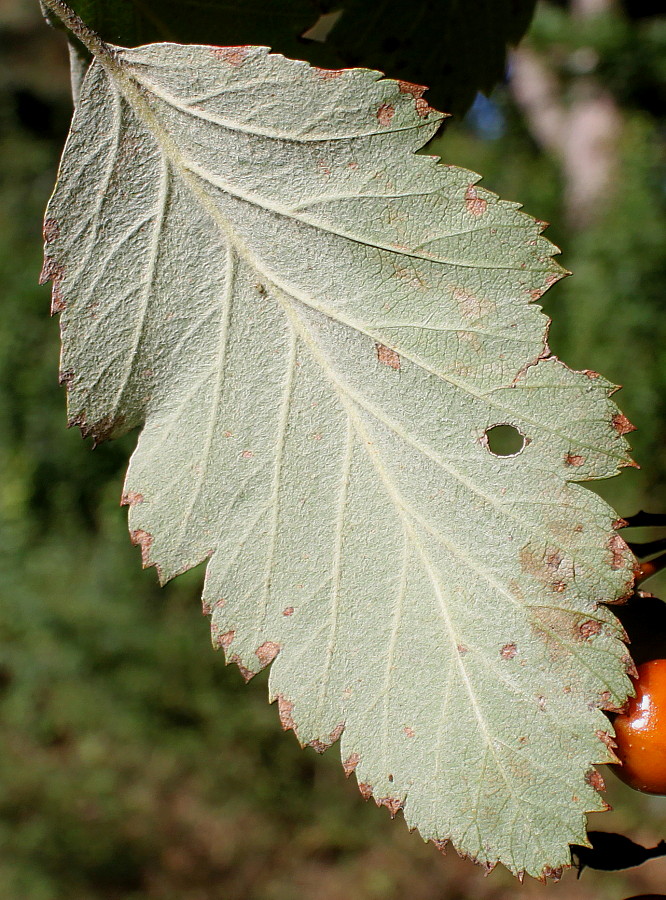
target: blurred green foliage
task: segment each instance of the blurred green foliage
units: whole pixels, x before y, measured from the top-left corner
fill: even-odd
[[[275,710],[266,703],[266,674],[245,687],[238,672],[210,649],[208,623],[199,613],[200,570],[159,591],[153,572],[141,572],[138,551],[129,544],[119,499],[124,466],[135,436],[91,450],[75,431],[65,430],[64,394],[57,384],[57,322],[48,318],[48,289],[39,287],[41,214],[52,184],[68,116],[66,57],[60,36],[47,30],[30,0],[11,0],[0,7],[0,177],[0,282],[3,294],[0,327],[0,896],[9,900],[315,900],[453,900],[549,896],[609,900],[659,890],[666,881],[663,860],[626,875],[586,873],[578,883],[568,874],[561,886],[517,885],[503,871],[486,878],[470,862],[440,855],[372,805],[363,803],[352,781],[345,783],[334,749],[321,759],[280,731]],[[594,40],[598,77],[606,79],[622,109],[621,172],[598,220],[574,235],[563,226],[562,175],[558,162],[540,152],[504,87],[493,96],[492,112],[501,125],[490,136],[473,116],[447,129],[434,148],[448,161],[484,172],[486,185],[553,223],[549,236],[564,249],[563,263],[575,273],[546,297],[553,349],[574,367],[590,367],[625,386],[618,400],[639,429],[633,441],[642,470],[604,484],[603,491],[625,515],[641,507],[666,512],[665,389],[666,178],[663,51],[666,20],[650,18],[634,22],[618,14],[587,36],[569,26],[565,11],[548,5],[535,21],[532,40],[568,78],[572,53]],[[623,830],[650,845],[666,834],[666,799],[639,797],[620,784],[612,784],[616,813],[595,818],[594,828]]]

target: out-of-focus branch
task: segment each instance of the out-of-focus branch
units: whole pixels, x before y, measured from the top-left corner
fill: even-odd
[[[612,185],[616,170],[618,140],[622,127],[622,118],[613,97],[593,74],[594,63],[585,65],[566,88],[546,58],[538,55],[528,46],[523,46],[513,53],[510,85],[515,101],[523,113],[531,133],[538,144],[561,161],[565,180],[565,206],[570,225],[580,227],[590,224],[603,206],[604,197]],[[583,19],[610,12],[614,5],[613,0],[572,0],[570,9],[573,18]],[[590,48],[589,56],[595,52]]]
[[[561,87],[558,80],[536,53],[527,46],[513,52],[511,60],[511,89],[515,100],[525,116],[529,127],[536,141],[545,149],[559,156],[563,151],[563,135],[565,130],[567,113],[561,97]]]

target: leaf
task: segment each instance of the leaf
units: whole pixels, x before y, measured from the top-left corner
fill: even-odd
[[[613,386],[592,372],[573,372],[548,353],[545,316],[533,302],[562,274],[540,224],[476,184],[478,176],[415,154],[441,123],[414,87],[365,70],[321,71],[256,48],[217,48],[160,44],[105,55],[87,74],[47,216],[44,279],[53,278],[53,309],[62,312],[62,381],[68,386],[70,421],[98,441],[143,426],[124,486],[132,536],[163,582],[207,559],[204,599],[215,641],[248,677],[271,662],[270,695],[301,742],[322,751],[339,738],[346,772],[355,771],[362,790],[439,845],[451,838],[458,851],[486,864],[541,875],[570,862],[569,843],[585,844],[585,811],[603,808],[593,764],[612,760],[610,725],[602,710],[621,706],[630,688],[622,628],[605,605],[630,591],[633,556],[612,527],[613,511],[577,481],[606,477],[627,463],[626,422],[609,398]],[[491,427],[504,422],[524,435],[523,451],[507,457],[494,454]]]
[[[327,0],[174,0],[73,0],[71,5],[89,26],[108,41],[131,46],[162,40],[223,45],[267,45],[286,55],[305,59],[320,66],[377,66],[392,76],[430,85],[431,102],[452,113],[463,115],[480,89],[488,94],[505,73],[507,44],[516,44],[526,31],[535,9],[535,0],[441,0],[437,4],[424,0],[406,4],[401,0],[384,0],[368,4],[367,0],[347,0],[343,4]],[[312,40],[319,17],[329,17],[331,25]]]

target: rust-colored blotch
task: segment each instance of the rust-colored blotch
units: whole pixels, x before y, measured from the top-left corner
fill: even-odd
[[[615,773],[632,788],[650,794],[666,794],[666,659],[656,659],[638,665],[636,683],[636,696],[630,700],[627,712],[617,716],[613,722],[616,730],[617,754],[623,765],[614,769]]]

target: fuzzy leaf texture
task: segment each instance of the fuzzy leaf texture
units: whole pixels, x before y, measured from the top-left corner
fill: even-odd
[[[630,687],[622,628],[602,602],[621,598],[631,586],[633,557],[612,526],[614,512],[578,481],[607,477],[628,463],[624,418],[609,398],[613,386],[593,373],[572,371],[548,353],[545,316],[534,302],[562,273],[538,222],[475,184],[479,176],[416,153],[441,123],[414,87],[366,70],[324,72],[260,49],[160,44],[125,50],[94,64],[85,81],[47,216],[44,279],[53,278],[53,309],[62,312],[62,381],[67,384],[71,420],[97,441],[142,428],[124,486],[132,536],[163,582],[207,559],[204,598],[215,642],[248,678],[271,662],[270,696],[300,741],[322,751],[338,739],[346,772],[355,770],[361,789],[440,847],[446,840],[477,861],[539,876],[570,862],[569,843],[585,844],[585,812],[603,808],[593,764],[612,760],[605,709],[623,704]],[[526,437],[523,451],[503,458],[490,451],[486,430],[508,422]]]

